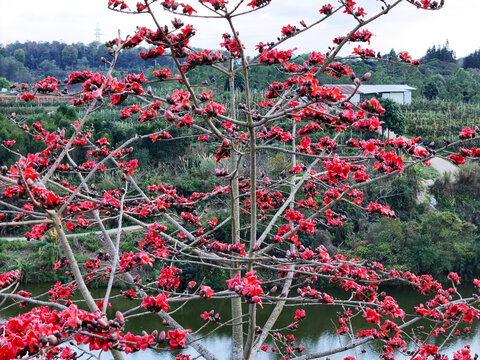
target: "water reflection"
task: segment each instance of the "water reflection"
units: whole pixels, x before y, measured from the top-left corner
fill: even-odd
[[[338,324],[335,315],[341,308],[329,306],[305,306],[300,305],[287,307],[282,318],[276,324],[277,329],[292,323],[296,308],[306,309],[307,317],[294,333],[297,343],[302,344],[311,352],[320,352],[346,344],[347,338],[337,336],[335,328]],[[200,300],[183,307],[174,314],[174,318],[187,328],[197,329],[206,323],[200,317],[201,313],[215,309],[225,322],[228,318],[230,302],[226,300]],[[224,327],[214,334],[203,340],[203,345],[222,360],[230,359],[231,344],[229,328]],[[156,329],[160,331],[165,329],[160,318],[152,313],[144,316],[129,318],[126,330],[137,334],[144,330],[150,333]],[[470,343],[473,352],[480,352],[480,324],[476,322],[467,336],[461,337],[454,337],[444,351],[451,357],[455,351]],[[382,347],[378,344],[369,344],[338,354],[329,356],[331,360],[341,360],[350,355],[356,356],[358,360],[369,360],[376,357]],[[421,301],[425,301],[424,297],[414,293],[412,289],[406,288],[394,288],[387,290],[389,294],[398,300],[400,306],[410,309]],[[175,359],[176,353],[148,351],[128,354],[125,359],[134,360]],[[4,309],[0,310],[0,323],[21,312],[28,311],[31,307],[19,310],[17,305],[6,309],[4,303]],[[132,302],[122,297],[117,296],[110,301],[114,309],[127,310],[132,306]],[[265,304],[265,310],[260,309],[257,316],[260,324],[265,323],[273,305]],[[50,288],[43,285],[30,285],[25,289],[36,295],[44,292]],[[256,358],[260,360],[278,359],[278,354],[277,356],[261,352]],[[92,291],[94,297],[101,298],[104,294],[104,289],[96,289]],[[215,324],[210,324],[202,331],[201,335],[205,335],[214,328]],[[338,291],[329,290],[332,296],[343,296],[342,290]],[[196,355],[195,350],[182,351],[187,354]],[[465,288],[465,294],[472,293],[473,288]],[[358,324],[364,324],[363,319],[358,319]],[[113,311],[108,317],[114,317]],[[465,328],[465,322],[460,329]],[[104,359],[110,359],[109,354]],[[274,344],[266,342],[269,346]]]

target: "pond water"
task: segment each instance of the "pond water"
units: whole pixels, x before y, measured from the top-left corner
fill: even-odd
[[[341,308],[329,306],[306,306],[297,305],[287,307],[283,316],[275,326],[279,328],[292,322],[296,308],[306,309],[307,317],[293,333],[298,343],[306,347],[309,352],[318,352],[337,347],[346,342],[347,338],[336,335],[336,328],[338,324],[335,313]],[[172,316],[186,328],[197,329],[206,323],[198,316],[205,311],[216,310],[224,321],[228,319],[230,302],[226,300],[199,300],[181,308]],[[226,360],[230,358],[231,345],[229,327],[224,327],[214,334],[203,340],[204,345],[221,360]],[[469,344],[473,352],[480,352],[480,325],[477,320],[467,336],[453,338],[446,347],[444,352],[451,356],[453,352]],[[128,320],[126,330],[136,334],[144,330],[149,333],[156,329],[163,330],[162,320],[157,316],[152,314],[138,317],[133,317]],[[388,288],[386,293],[397,299],[400,305],[406,309],[411,309],[426,298],[418,294],[413,289],[400,287],[401,288]],[[377,358],[380,348],[379,344],[369,344],[338,354],[329,356],[331,360],[341,360],[350,355],[356,356],[358,360],[368,360]],[[127,355],[126,359],[132,360],[175,359],[175,354],[148,350]],[[19,309],[17,305],[10,307],[5,303],[0,310],[0,323],[7,319],[31,308]],[[132,302],[117,295],[110,301],[115,309],[124,311],[132,307]],[[43,294],[50,287],[43,285],[28,285],[23,288],[33,294]],[[257,315],[260,325],[266,321],[272,306],[265,304],[263,311],[260,307]],[[262,352],[256,357],[260,360],[278,359],[278,354],[276,357],[266,353]],[[326,292],[335,297],[344,297],[344,292],[332,289]],[[104,289],[99,288],[92,291],[94,296],[99,298],[104,295]],[[200,334],[205,335],[215,327],[210,323]],[[465,295],[472,294],[473,288],[465,287],[461,290]],[[194,350],[183,351],[195,355]],[[101,358],[110,359],[109,355]],[[461,330],[467,325],[461,325]],[[113,295],[118,294],[117,290]]]

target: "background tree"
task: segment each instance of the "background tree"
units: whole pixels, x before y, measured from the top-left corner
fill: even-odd
[[[0,77],[0,88],[4,88],[9,89],[10,85],[10,83],[6,78],[2,77]]]
[[[426,99],[429,100],[435,100],[439,94],[439,90],[436,82],[432,79],[425,84],[423,92]]]
[[[61,54],[62,63],[65,67],[74,65],[76,62],[78,58],[78,49],[71,45],[66,45],[62,50],[62,56]]]
[[[380,98],[379,101],[382,106],[385,110],[384,114],[379,118],[385,123],[381,126],[384,131],[386,129],[392,131],[399,136],[405,134],[406,123],[406,119],[400,107],[400,105],[393,100],[389,98]]]
[[[476,94],[476,89],[475,83],[468,72],[463,69],[459,69],[454,76],[449,79],[448,84],[448,91],[451,99],[457,101],[465,102],[469,102],[472,96]]]
[[[13,55],[16,60],[21,63],[25,63],[26,58],[25,55],[25,51],[22,49],[19,49],[15,50]]]
[[[454,51],[450,49],[448,39],[445,44],[442,46],[439,45],[438,48],[434,46],[428,49],[426,54],[423,59],[423,60],[427,61],[436,60],[434,59],[444,62],[456,62],[456,58],[455,53]]]
[[[480,50],[476,50],[474,53],[470,54],[464,58],[464,60],[463,64],[464,68],[480,68]]]
[[[39,71],[46,77],[47,76],[51,76],[60,77],[63,73],[63,72],[57,65],[54,60],[43,60],[38,66]]]

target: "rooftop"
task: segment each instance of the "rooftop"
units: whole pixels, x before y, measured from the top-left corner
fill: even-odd
[[[381,93],[402,92],[416,90],[416,88],[406,85],[360,85],[359,90],[356,92],[359,94],[370,94]],[[335,87],[339,88],[340,92],[343,94],[352,94],[355,89],[355,85],[345,84],[336,85],[334,84],[328,84],[325,86],[331,87]]]
[[[359,88],[360,93],[367,94],[375,93],[396,92],[402,92],[416,90],[416,88],[408,86],[409,85],[361,85]]]

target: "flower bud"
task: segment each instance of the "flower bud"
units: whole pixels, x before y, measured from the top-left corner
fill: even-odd
[[[157,342],[160,344],[164,342],[166,337],[165,331],[161,331],[158,338]]]
[[[117,321],[121,324],[124,324],[125,322],[125,320],[123,314],[119,311],[116,312],[116,317]]]
[[[367,81],[371,76],[371,74],[372,73],[369,72],[365,73],[361,78],[362,83],[363,81]]]

